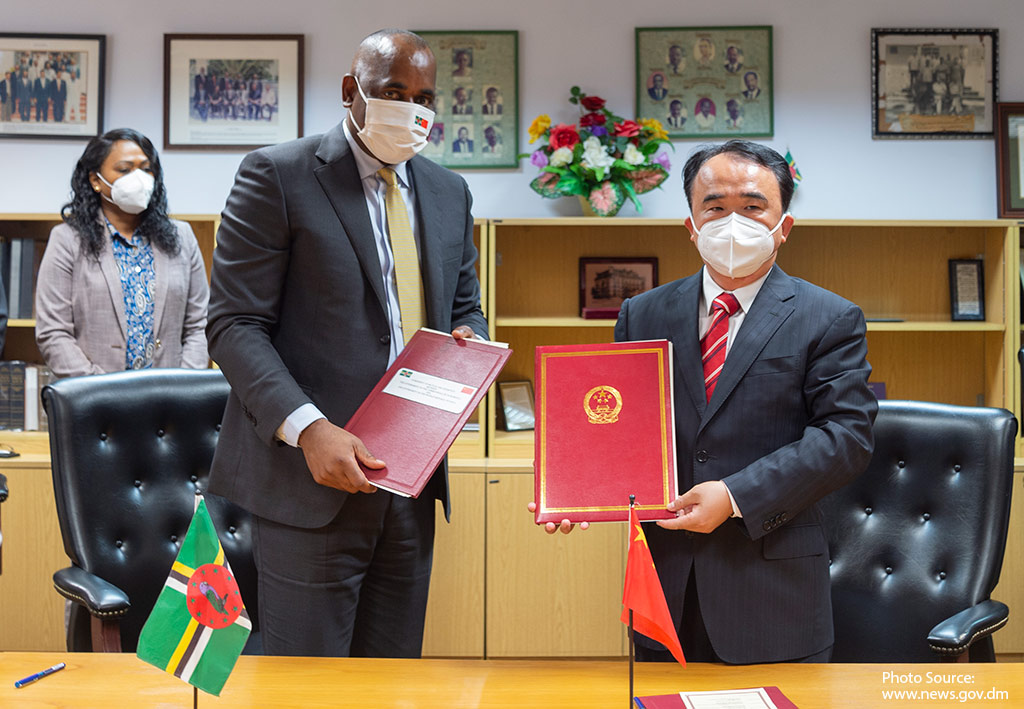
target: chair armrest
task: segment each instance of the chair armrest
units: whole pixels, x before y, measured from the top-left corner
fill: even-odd
[[[1008,620],[1008,607],[999,601],[986,600],[976,605],[960,612],[936,625],[928,634],[928,641],[932,650],[943,655],[959,655],[967,651],[976,640],[986,637],[1005,625]]]
[[[76,566],[72,566],[60,570],[54,573],[53,580],[56,590],[64,597],[85,607],[91,615],[98,617],[116,617],[124,615],[131,605],[126,594],[116,586]]]

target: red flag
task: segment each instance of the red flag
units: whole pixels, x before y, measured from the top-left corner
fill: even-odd
[[[635,631],[663,644],[682,665],[686,663],[655,566],[641,525],[636,511],[633,507],[630,512],[629,545],[624,587],[622,622],[629,625],[629,611],[633,609],[633,624]]]

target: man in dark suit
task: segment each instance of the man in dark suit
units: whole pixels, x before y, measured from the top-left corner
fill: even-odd
[[[18,110],[21,122],[26,122],[30,121],[31,105],[32,85],[26,69],[22,69],[20,79],[17,84],[16,98],[18,103]]]
[[[833,641],[827,545],[817,501],[862,473],[874,448],[871,428],[878,404],[868,389],[866,326],[860,308],[836,295],[788,275],[773,263],[795,220],[786,213],[794,185],[785,159],[773,150],[744,140],[698,150],[684,166],[684,186],[692,214],[685,222],[706,266],[700,272],[625,301],[615,328],[616,340],[671,339],[676,357],[675,412],[680,490],[686,491],[669,506],[679,517],[648,527],[647,536],[686,655],[690,660],[747,663],[802,660],[828,661]],[[733,295],[723,329],[716,328],[714,300]],[[644,659],[663,659],[656,643],[646,640],[638,651]],[[721,335],[717,352],[700,340]],[[718,372],[701,365],[703,352],[709,365],[722,356]]]
[[[35,120],[38,122],[47,122],[49,114],[49,102],[51,91],[51,81],[45,75],[44,70],[40,70],[39,74],[33,83],[32,90],[32,97],[35,101]]]
[[[244,157],[224,210],[213,264],[208,331],[210,351],[233,386],[211,472],[210,492],[227,496],[254,514],[254,556],[260,579],[259,617],[266,654],[330,656],[416,656],[420,654],[432,556],[435,499],[448,503],[447,466],[439,467],[418,500],[374,489],[359,467],[381,468],[388,453],[369,450],[342,427],[394,360],[421,317],[425,326],[464,338],[485,335],[487,326],[480,308],[470,195],[464,179],[415,153],[427,143],[435,96],[435,59],[424,39],[406,31],[384,30],[364,39],[341,86],[349,117],[329,132],[258,150]],[[402,289],[404,275],[396,275],[396,254],[402,242],[418,250],[418,288]],[[394,135],[394,105],[383,106],[385,101],[401,106],[409,120],[405,135]],[[407,309],[409,292],[422,293],[422,308]]]
[[[14,93],[14,85],[10,72],[5,72],[3,77],[0,81],[0,122],[10,122],[13,111],[13,107],[15,98]]]
[[[63,122],[67,100],[68,88],[62,71],[57,71],[56,78],[52,83],[51,90],[51,95],[55,122]]]
[[[828,548],[817,501],[862,473],[873,450],[872,425],[878,404],[868,389],[866,327],[861,309],[847,300],[783,272],[774,262],[795,223],[787,212],[794,185],[785,159],[771,148],[740,140],[699,149],[683,167],[684,187],[692,213],[685,223],[705,265],[699,272],[624,301],[615,330],[616,341],[670,339],[674,346],[674,402],[680,495],[668,506],[678,517],[645,526],[645,532],[687,660],[738,663],[829,660],[833,640]],[[672,661],[670,653],[652,640],[637,636],[638,659]],[[566,533],[573,527],[565,520],[559,527]]]
[[[463,126],[458,129],[457,138],[453,143],[452,148],[454,153],[472,153],[474,149],[474,141],[468,138],[469,133],[467,128]]]

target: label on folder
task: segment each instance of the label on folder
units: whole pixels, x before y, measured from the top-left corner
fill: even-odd
[[[400,368],[384,388],[383,392],[397,397],[456,414],[462,413],[475,395],[477,388],[407,368]]]

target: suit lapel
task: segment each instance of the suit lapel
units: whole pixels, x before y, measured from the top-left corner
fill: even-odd
[[[667,332],[674,333],[672,337],[677,369],[695,409],[700,413],[706,406],[699,339],[698,312],[702,280],[701,271],[694,275],[682,280],[669,310]]]
[[[795,292],[791,278],[775,265],[754,301],[749,312],[745,316],[736,340],[731,346],[711,399],[702,419],[701,428],[714,416],[735,388],[774,333],[793,312],[795,307],[792,302]]]
[[[108,243],[99,255],[99,261],[102,273],[108,289],[112,307],[116,320],[121,332],[122,338],[127,339],[127,332],[124,295],[119,270],[113,252],[113,247],[109,242],[111,238],[108,234]],[[106,234],[106,226],[103,230]]]
[[[334,129],[324,135],[316,155],[324,164],[314,169],[314,173],[332,206],[350,240],[360,266],[372,289],[382,310],[386,313],[386,304],[383,279],[372,228],[366,204],[366,200],[356,165],[340,122]]]

